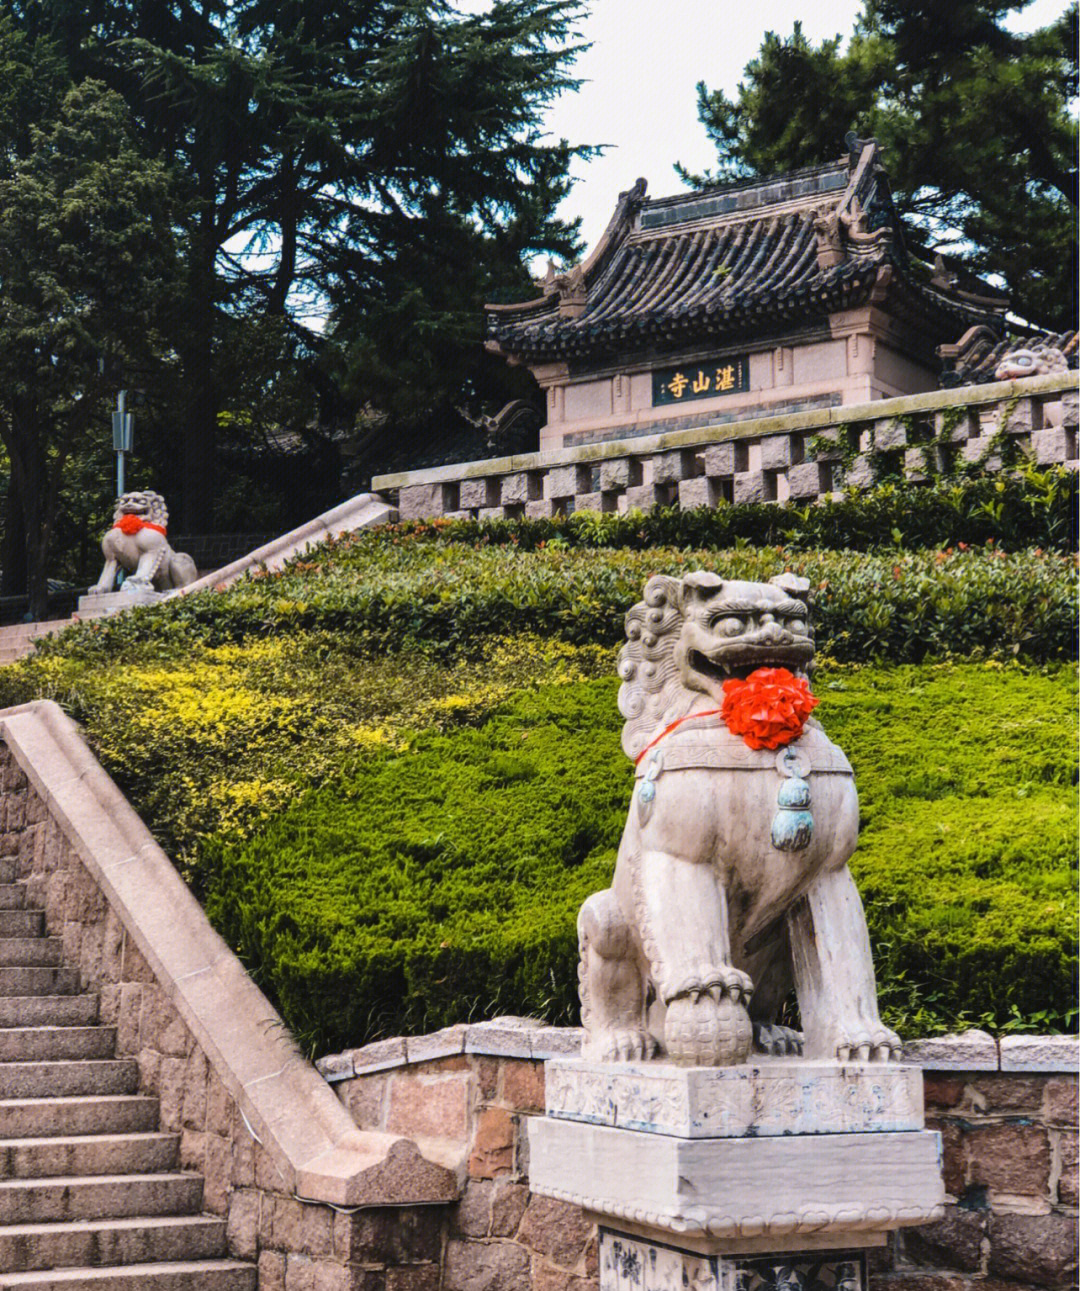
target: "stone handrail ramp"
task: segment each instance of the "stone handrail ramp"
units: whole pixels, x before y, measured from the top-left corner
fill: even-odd
[[[207,1206],[228,1220],[230,1255],[253,1260],[294,1258],[310,1261],[317,1245],[309,1234],[336,1219],[329,1207],[409,1207],[451,1201],[459,1195],[463,1164],[448,1145],[425,1141],[423,1147],[399,1134],[362,1131],[288,1035],[279,1016],[217,933],[161,848],[89,750],[74,723],[52,702],[40,701],[0,712],[0,773],[4,798],[2,851],[15,857],[15,873],[25,886],[27,905],[43,909],[47,932],[62,939],[66,971],[77,971],[82,987],[101,994],[101,1022],[117,1027],[117,1055],[138,1061],[140,1093],[159,1098],[163,1129],[181,1133],[181,1161],[206,1177]],[[336,1272],[325,1285],[337,1285],[346,1263],[331,1243],[323,1254]]]
[[[198,591],[227,587],[253,569],[278,570],[289,560],[330,537],[360,529],[393,522],[397,518],[394,508],[375,493],[363,493],[350,499],[292,530],[255,549],[244,556],[174,592],[174,596],[188,595]]]
[[[967,465],[999,470],[1005,445],[1039,465],[1077,465],[1077,373],[1070,372],[935,391],[916,395],[697,427],[375,477],[372,488],[397,499],[402,520],[439,517],[483,519],[554,516],[577,510],[609,512],[676,504],[683,508],[729,503],[812,502],[844,487],[868,488],[883,473],[917,481]]]

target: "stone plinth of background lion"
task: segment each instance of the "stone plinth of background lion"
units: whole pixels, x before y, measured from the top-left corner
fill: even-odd
[[[778,748],[752,747],[721,718],[725,681],[766,669],[782,669],[799,690],[814,652],[804,580],[783,574],[767,585],[723,580],[713,573],[699,573],[680,579],[656,575],[626,619],[628,642],[620,656],[623,748],[637,765],[636,785],[610,888],[587,899],[578,920],[584,1057],[608,1061],[642,1061],[658,1053],[682,1064],[716,1066],[745,1062],[753,1047],[826,1059],[885,1060],[898,1055],[899,1039],[880,1022],[864,909],[846,863],[858,841],[858,804],[851,766],[815,720],[804,720],[800,735]],[[798,999],[803,1035],[772,1025],[793,985]]]
[[[174,552],[167,540],[168,513],[163,497],[154,491],[125,492],[117,501],[112,526],[101,541],[105,564],[99,581],[89,589],[91,595],[115,591],[117,574],[122,569],[126,575],[123,589],[129,591],[164,591],[185,586],[195,581],[198,575],[194,560],[187,554]]]

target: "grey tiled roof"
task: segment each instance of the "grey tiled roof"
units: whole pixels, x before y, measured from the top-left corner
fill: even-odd
[[[515,305],[487,306],[489,347],[531,363],[676,347],[682,342],[759,335],[875,299],[888,299],[894,312],[915,316],[942,340],[969,323],[1000,321],[1006,303],[980,284],[977,295],[965,294],[941,269],[935,274],[909,258],[874,141],[860,142],[851,155],[835,163],[760,182],[744,183],[658,200],[646,200],[644,180],[623,196],[599,246],[582,266],[562,276],[550,272],[541,298]]]

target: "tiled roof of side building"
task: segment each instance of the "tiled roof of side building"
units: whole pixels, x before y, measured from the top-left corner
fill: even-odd
[[[851,153],[837,162],[762,181],[745,182],[657,200],[646,199],[644,179],[623,195],[599,244],[584,263],[560,275],[550,268],[541,297],[515,305],[487,305],[489,348],[531,363],[676,347],[682,342],[760,334],[874,300],[888,300],[891,312],[922,319],[942,339],[975,322],[1000,326],[1008,302],[982,283],[969,293],[940,265],[934,272],[908,256],[875,141],[849,138]]]

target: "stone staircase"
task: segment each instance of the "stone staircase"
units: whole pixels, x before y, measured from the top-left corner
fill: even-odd
[[[30,654],[41,637],[54,634],[69,626],[73,619],[72,618],[28,623],[23,623],[0,627],[0,664],[13,662]]]
[[[14,861],[0,857],[0,1291],[28,1288],[48,1291],[256,1291],[256,1269],[226,1256],[226,1221],[201,1213],[203,1178],[178,1170],[179,1135],[159,1132],[157,1099],[139,1095],[136,1061],[115,1057],[115,1028],[98,1025],[98,996],[79,992],[78,971],[62,964],[61,939],[45,936],[43,911],[26,908],[25,885],[14,880]]]

